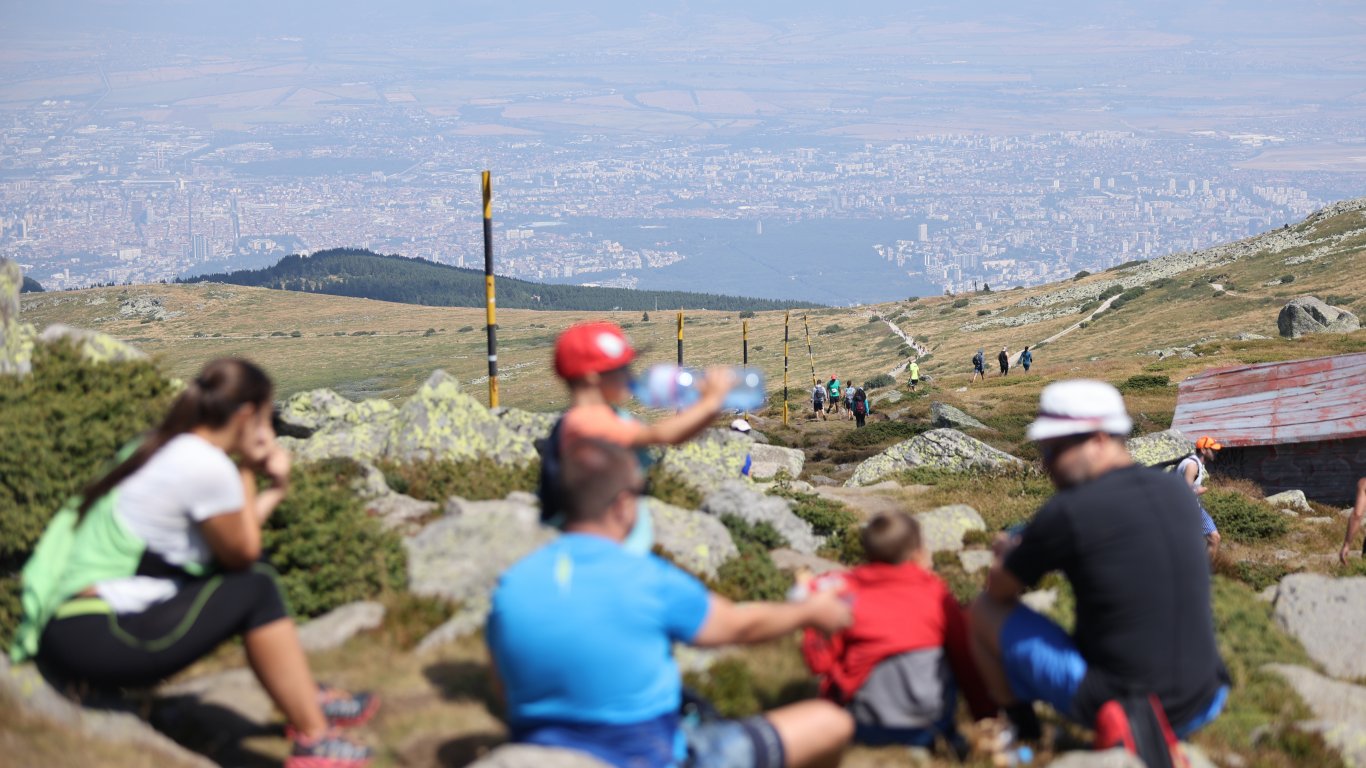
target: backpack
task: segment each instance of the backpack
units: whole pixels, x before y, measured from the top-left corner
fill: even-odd
[[[1119,747],[1136,756],[1149,768],[1190,768],[1190,763],[1168,721],[1161,703],[1154,694],[1129,696],[1106,702],[1098,712],[1095,725],[1095,748],[1100,751]]]
[[[975,368],[982,368],[984,365],[984,356],[980,353],[976,353],[972,359],[972,363]]]
[[[866,415],[867,411],[866,395],[861,388],[855,391],[853,402],[853,414],[861,416]]]
[[[816,386],[813,390],[812,394],[813,396],[813,401],[819,403],[823,403],[825,399],[826,393],[824,388],[820,386]]]
[[[540,456],[540,467],[537,493],[540,503],[540,521],[544,524],[550,524],[563,515],[563,492],[561,476],[561,431],[565,416],[561,415],[556,421],[549,435],[533,442]]]

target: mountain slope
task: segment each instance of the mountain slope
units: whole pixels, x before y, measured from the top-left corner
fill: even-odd
[[[373,299],[431,306],[483,307],[485,303],[485,283],[483,271],[450,266],[416,258],[378,254],[363,250],[333,249],[306,256],[290,255],[268,268],[190,277],[183,282],[211,282]],[[498,277],[496,288],[498,306],[505,308],[608,311],[615,309],[639,311],[674,308],[730,310],[763,310],[819,306],[808,302],[789,302],[712,294],[674,291],[641,291],[628,289],[536,283],[509,277]]]

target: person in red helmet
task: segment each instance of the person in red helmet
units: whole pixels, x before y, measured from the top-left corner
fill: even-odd
[[[557,375],[566,383],[570,393],[570,406],[556,426],[543,453],[541,483],[542,518],[553,523],[559,518],[558,457],[571,443],[586,439],[597,439],[635,450],[641,466],[646,469],[652,461],[644,449],[657,445],[677,445],[697,435],[720,414],[724,397],[735,384],[734,374],[727,368],[709,368],[700,387],[701,396],[696,403],[665,419],[652,423],[637,420],[620,407],[630,398],[631,373],[629,368],[636,352],[618,325],[608,322],[592,322],[572,326],[561,334],[555,345],[554,364]],[[646,555],[653,545],[653,528],[647,505],[641,504],[634,529],[624,544],[628,551]]]
[[[1182,460],[1177,467],[1177,473],[1183,477],[1198,498],[1208,491],[1204,484],[1209,475],[1205,464],[1216,459],[1218,451],[1223,447],[1211,436],[1203,436],[1197,439],[1194,452]],[[1216,560],[1221,542],[1221,536],[1214,521],[1201,502],[1200,507],[1202,530],[1206,543],[1207,553],[1212,564]]]

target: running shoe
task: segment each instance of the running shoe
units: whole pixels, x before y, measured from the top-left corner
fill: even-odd
[[[329,724],[333,726],[348,728],[359,726],[369,721],[380,707],[379,695],[368,692],[351,693],[343,690],[319,684],[319,703]]]
[[[373,750],[368,747],[343,736],[333,729],[312,740],[297,734],[292,735],[293,745],[289,757],[285,760],[284,768],[363,768],[373,761]]]

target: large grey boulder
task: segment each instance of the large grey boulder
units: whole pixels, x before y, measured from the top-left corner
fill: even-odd
[[[1180,459],[1191,454],[1194,449],[1193,443],[1179,430],[1169,429],[1164,431],[1141,436],[1126,441],[1126,446],[1136,462],[1146,466],[1152,466]]]
[[[504,427],[516,434],[531,441],[548,437],[561,414],[554,413],[533,412],[515,408],[501,408],[493,411]]]
[[[1356,315],[1346,310],[1332,306],[1315,297],[1305,296],[1293,299],[1283,307],[1277,319],[1278,329],[1281,336],[1293,339],[1307,334],[1322,333],[1347,333],[1360,329],[1360,322]]]
[[[530,745],[509,744],[498,747],[468,767],[470,768],[611,768],[606,764],[585,753],[572,750],[550,748]]]
[[[1266,497],[1266,503],[1278,509],[1291,509],[1297,512],[1308,513],[1314,512],[1302,490],[1289,490]]]
[[[1366,636],[1366,577],[1334,578],[1318,574],[1301,573],[1288,575],[1279,584],[1273,615],[1280,626],[1298,639],[1313,660],[1319,664],[1332,676],[1344,679],[1366,679],[1366,655],[1360,652],[1361,637]]]
[[[383,604],[371,601],[360,601],[341,606],[300,626],[298,632],[300,643],[306,651],[316,652],[340,647],[360,632],[377,628],[382,624],[386,611]]]
[[[666,448],[656,466],[655,471],[696,491],[703,496],[713,492],[724,483],[742,477],[741,473],[747,456],[756,444],[745,435],[730,430],[710,429],[682,445]]]
[[[61,324],[53,324],[44,329],[38,336],[38,342],[45,344],[52,344],[65,341],[75,345],[83,359],[97,363],[135,361],[146,360],[148,355],[135,347],[106,334]]]
[[[721,484],[703,500],[702,510],[718,519],[726,515],[734,515],[751,524],[767,522],[786,538],[791,549],[808,554],[814,554],[824,541],[815,534],[810,524],[792,512],[790,502],[780,497],[766,495],[753,488],[748,482],[740,480],[730,480]]]
[[[19,295],[23,280],[21,270],[15,261],[0,258],[0,375],[25,375],[31,371],[31,363],[36,333],[32,326],[20,322],[19,315],[20,306]]]
[[[954,406],[940,402],[931,402],[931,416],[933,425],[937,428],[970,429],[989,429],[986,425]]]
[[[963,535],[971,530],[986,531],[986,525],[980,514],[970,506],[963,504],[952,504],[914,515],[920,526],[923,545],[931,552],[938,552],[942,551],[957,552],[963,549]]]
[[[530,494],[514,493],[504,500],[471,502],[458,498],[451,498],[446,505],[445,516],[423,528],[416,536],[405,541],[408,557],[409,589],[416,594],[439,597],[455,602],[462,602],[475,598],[487,598],[502,572],[523,557],[555,537],[555,530],[539,523],[539,511]]]
[[[432,374],[424,384],[397,412],[386,448],[387,457],[398,461],[492,459],[503,465],[526,465],[539,459],[531,441],[509,429],[480,402],[459,390],[457,380],[439,369]]]
[[[28,717],[70,730],[73,734],[114,745],[126,751],[139,751],[153,755],[153,763],[171,768],[213,768],[215,763],[185,749],[157,731],[130,712],[88,709],[80,706],[60,694],[47,683],[31,663],[11,668],[7,654],[0,654],[0,700]]]
[[[916,467],[926,467],[958,472],[995,472],[1025,471],[1029,467],[1024,461],[953,429],[942,428],[927,432],[893,446],[861,463],[845,485],[853,487],[873,484],[888,478],[902,471]]]
[[[1302,666],[1282,664],[1269,664],[1265,668],[1283,677],[1299,695],[1314,714],[1314,720],[1298,724],[1303,729],[1320,732],[1327,743],[1341,754],[1345,763],[1352,766],[1366,766],[1366,687],[1330,679]]]
[[[679,565],[695,574],[715,578],[719,567],[728,560],[738,556],[738,550],[728,530],[717,517],[698,511],[686,510],[652,498],[647,500],[652,516],[656,542]]]
[[[392,492],[365,501],[365,509],[367,514],[378,519],[385,530],[396,530],[405,535],[415,534],[422,523],[438,513],[441,506],[435,502],[424,501],[402,494]]]
[[[323,388],[297,393],[284,402],[279,409],[280,418],[287,424],[311,432],[329,428],[349,429],[358,425],[392,420],[396,413],[394,406],[386,400],[371,399],[359,402],[351,401],[332,390]]]
[[[785,471],[790,479],[796,479],[800,475],[805,463],[805,454],[802,450],[757,443],[750,446],[752,462],[750,477],[757,481],[773,479],[780,471]]]

